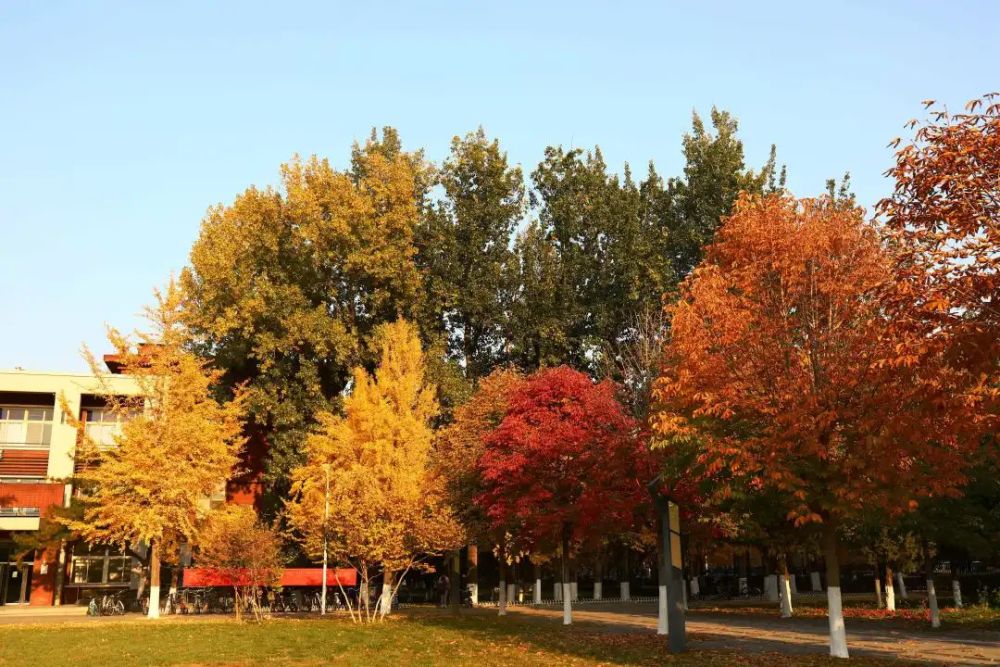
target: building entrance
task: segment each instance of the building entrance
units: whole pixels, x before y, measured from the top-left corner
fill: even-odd
[[[30,582],[32,571],[32,563],[26,562],[20,565],[14,562],[0,562],[0,605],[11,604],[25,604],[29,601],[30,593]]]

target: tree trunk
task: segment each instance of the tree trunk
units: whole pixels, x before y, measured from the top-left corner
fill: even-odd
[[[928,605],[930,612],[931,624],[933,628],[939,628],[941,624],[937,598],[934,581],[933,562],[930,553],[929,542],[925,538],[923,541],[923,553],[925,565],[925,571],[928,599]]]
[[[541,604],[542,600],[542,584],[541,567],[539,563],[535,563],[533,568],[534,572],[533,600],[534,604]]]
[[[569,528],[565,527],[563,532],[561,556],[561,560],[563,609],[563,624],[568,625],[572,624],[572,606],[573,594],[570,582],[569,543]]]
[[[822,584],[820,574],[818,571],[812,571],[810,574],[810,579],[811,587],[813,592],[822,592]]]
[[[782,553],[779,557],[780,581],[779,579],[780,589],[780,609],[782,618],[790,618],[793,613],[792,597],[789,571],[787,565],[787,556]]]
[[[156,540],[150,540],[150,595],[148,613],[148,618],[154,619],[160,617],[160,562],[159,545]]]
[[[507,612],[507,592],[506,573],[507,567],[505,558],[505,554],[501,551],[499,565],[499,580],[498,603],[498,616],[505,616]]]
[[[449,580],[449,602],[453,612],[458,613],[461,606],[461,585],[460,550],[456,549],[452,554],[451,559],[451,570]]]
[[[65,579],[66,561],[66,548],[65,541],[60,541],[56,562],[57,569],[55,576],[54,606],[62,606],[63,591]]]
[[[882,590],[882,582],[879,570],[879,564],[877,558],[874,567],[874,585],[876,597],[877,608],[882,609],[884,605]]]
[[[171,596],[176,596],[178,587],[179,577],[179,568],[175,567],[170,569],[170,573],[171,577],[170,582],[170,586],[167,593]]]
[[[394,573],[390,570],[384,569],[383,574],[382,589],[380,597],[380,606],[379,613],[383,618],[390,614],[392,605],[392,594]]]
[[[750,558],[750,551],[749,546],[747,546],[744,554],[738,556],[738,571],[739,575],[738,582],[738,590],[741,595],[745,593],[748,589],[748,581]],[[766,586],[766,577],[765,579],[765,588]]]
[[[898,570],[895,575],[898,586],[901,599],[906,600],[908,596],[906,587],[902,572]]]
[[[478,604],[478,545],[474,543],[470,543],[467,549],[468,571],[468,583],[470,594],[471,603],[474,605]]]
[[[828,614],[830,637],[830,656],[842,658],[849,658],[842,606],[839,564],[837,552],[837,542],[836,527],[828,517],[823,526],[823,543],[826,566],[828,606]]]
[[[593,600],[601,600],[603,592],[603,562],[598,558],[595,563],[594,576],[594,581]]]
[[[963,603],[960,582],[956,576],[952,581],[952,586],[953,598],[955,607],[959,609],[963,608]]]
[[[885,573],[885,607],[888,611],[895,612],[896,610],[895,592],[893,584],[893,570],[890,564],[887,561]]]
[[[623,565],[623,571],[621,576],[620,591],[620,596],[623,601],[630,601],[630,577],[631,573],[630,569],[629,548],[624,546]]]

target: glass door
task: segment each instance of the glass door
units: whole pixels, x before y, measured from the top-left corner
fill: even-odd
[[[0,563],[0,604],[19,604],[26,603],[30,594],[30,586],[29,581],[31,570],[31,564],[25,564],[19,567],[14,563]]]

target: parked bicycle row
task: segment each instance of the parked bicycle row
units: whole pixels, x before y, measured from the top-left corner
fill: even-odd
[[[195,589],[182,589],[162,596],[160,602],[160,614],[167,615],[227,614],[236,612],[237,601],[231,589],[199,588]],[[250,612],[255,607],[269,613],[318,613],[322,607],[322,595],[320,590],[290,591],[267,590],[258,594],[255,599],[243,599],[239,601],[241,611]],[[92,596],[87,603],[87,614],[93,616],[113,616],[133,612],[147,613],[149,608],[149,593],[137,598],[136,591],[127,589],[116,592]],[[327,611],[347,610],[347,604],[356,605],[358,601],[356,590],[348,589],[345,596],[340,590],[327,592]]]

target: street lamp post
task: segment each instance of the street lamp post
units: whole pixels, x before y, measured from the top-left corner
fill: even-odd
[[[323,525],[323,561],[322,572],[321,615],[326,615],[327,599],[327,583],[328,561],[328,544],[327,531],[329,511],[329,482],[330,468],[328,463],[323,466],[325,474],[324,516]]]

